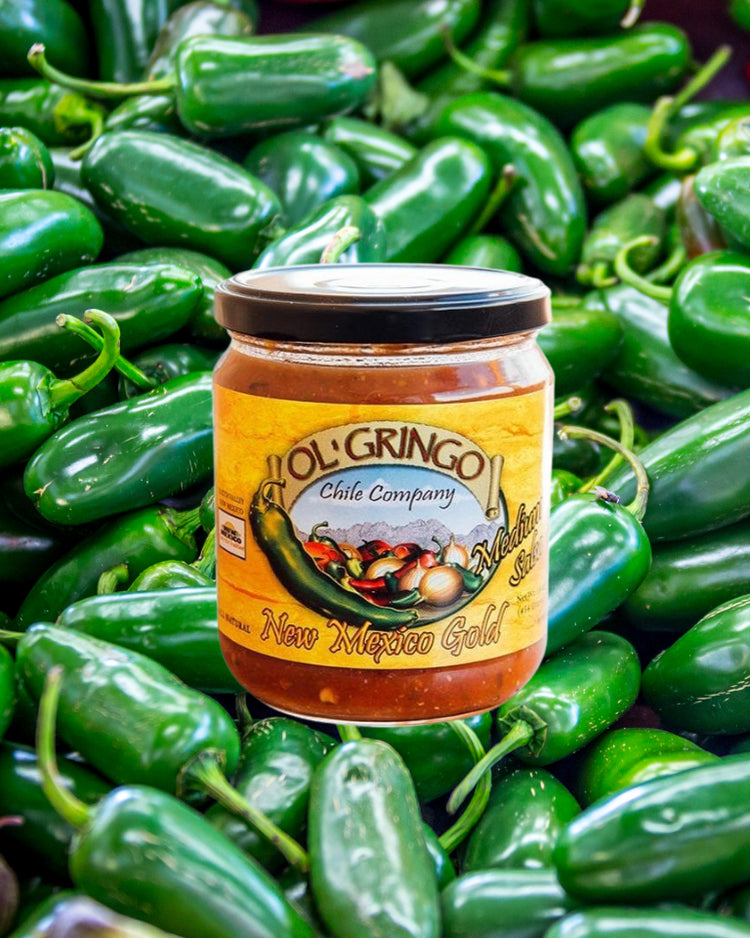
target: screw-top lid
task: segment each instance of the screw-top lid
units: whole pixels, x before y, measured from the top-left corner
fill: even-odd
[[[550,291],[540,280],[520,274],[489,269],[435,264],[361,263],[269,268],[241,273],[222,283],[215,293],[216,320],[230,331],[262,338],[300,342],[343,343],[445,344],[537,330],[550,321]]]

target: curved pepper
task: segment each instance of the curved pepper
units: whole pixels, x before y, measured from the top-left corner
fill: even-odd
[[[565,276],[579,257],[586,228],[586,206],[580,182],[563,138],[548,120],[521,102],[490,92],[464,96],[449,104],[442,112],[431,131],[433,137],[455,135],[467,138],[487,151],[497,175],[510,163],[520,181],[513,189],[501,209],[499,217],[509,235],[525,256],[543,272]]]
[[[24,127],[0,128],[0,189],[45,189],[54,187],[54,167],[49,151],[40,139]]]
[[[539,346],[548,360],[555,374],[555,392],[559,395],[571,394],[590,383],[597,375],[606,370],[619,349],[623,339],[623,329],[617,318],[608,311],[581,308],[565,309],[555,309],[553,304],[553,320],[539,332],[537,339]]]
[[[23,126],[36,135],[47,147],[64,146],[79,143],[101,132],[105,111],[100,105],[89,100],[81,94],[69,91],[61,86],[36,77],[25,79],[0,79],[0,126]]]
[[[633,25],[632,19],[639,15],[643,3],[638,0],[604,0],[593,5],[584,0],[533,0],[534,22],[540,34],[545,37],[577,36],[616,33],[625,20],[628,27]]]
[[[211,373],[199,372],[173,379],[145,395],[118,403],[94,414],[81,417],[59,430],[40,447],[26,466],[24,477],[24,489],[44,518],[66,524],[80,524],[153,503],[170,495],[174,495],[209,477],[213,467],[211,395]]]

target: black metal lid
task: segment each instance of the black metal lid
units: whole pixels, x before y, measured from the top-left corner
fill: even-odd
[[[215,295],[216,320],[230,331],[262,338],[302,342],[341,343],[447,344],[537,330],[550,321],[550,291],[540,280],[516,273],[480,268],[433,264],[362,263],[269,268],[240,273],[218,286]]]

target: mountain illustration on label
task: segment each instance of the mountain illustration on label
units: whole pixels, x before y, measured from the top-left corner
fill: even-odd
[[[268,457],[269,475],[256,490],[249,512],[252,534],[284,588],[304,605],[323,616],[353,625],[388,630],[421,626],[446,618],[473,600],[486,587],[505,558],[536,532],[541,506],[520,504],[511,525],[501,485],[502,456],[488,454],[467,438],[441,428],[395,421],[375,421],[330,428],[299,441],[281,456]]]

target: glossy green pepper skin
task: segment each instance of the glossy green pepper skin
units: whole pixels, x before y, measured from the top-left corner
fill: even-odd
[[[641,523],[621,505],[583,494],[571,496],[556,507],[550,514],[549,560],[550,582],[547,655],[556,652],[599,623],[634,591],[646,576],[651,560],[651,550],[648,538]]]
[[[177,136],[184,135],[184,130],[177,115],[176,104],[173,95],[136,95],[123,101],[108,114],[104,122],[104,131],[141,130],[171,134]]]
[[[737,156],[704,166],[696,175],[694,181],[694,189],[696,197],[700,203],[719,223],[724,231],[744,247],[750,247],[750,221],[748,217],[750,206],[746,188],[750,179],[750,156]]]
[[[10,653],[3,647],[0,653],[0,739],[11,723],[16,699],[14,661]]]
[[[572,895],[588,902],[640,904],[694,898],[697,891],[704,893],[746,882],[750,874],[750,857],[746,849],[750,824],[747,777],[750,766],[750,755],[738,755],[656,779],[615,794],[589,807],[562,831],[553,856],[561,886]]]
[[[618,352],[607,371],[607,383],[626,398],[640,401],[668,416],[678,418],[688,417],[730,396],[732,390],[700,375],[686,365],[676,354],[669,342],[666,307],[659,301],[645,296],[630,285],[618,285],[589,295],[583,300],[586,307],[594,306],[607,309],[618,318],[623,328],[623,339]]]
[[[491,869],[535,869],[552,867],[552,852],[558,833],[566,823],[581,812],[577,801],[564,785],[546,769],[522,767],[493,781],[489,802],[482,816],[468,838],[461,865],[462,873]]]
[[[57,274],[95,260],[102,248],[104,235],[101,226],[90,211],[71,197],[60,192],[45,190],[7,190],[0,194],[0,299]]]
[[[722,735],[750,732],[750,709],[748,703],[747,659],[750,654],[750,595],[741,595],[715,608],[653,659],[643,672],[643,698],[667,725],[677,730]]]
[[[380,739],[394,748],[407,765],[420,802],[428,802],[447,794],[471,769],[473,762],[465,743],[446,721],[432,724],[396,726],[362,726],[359,731],[366,737]],[[489,746],[492,727],[492,715],[488,712],[468,718],[463,721],[477,735],[484,748]]]
[[[219,647],[215,586],[140,592],[130,592],[88,597],[69,604],[58,614],[57,625],[75,630],[153,658],[189,686],[207,693],[236,693],[240,688],[228,669]]]
[[[434,2],[420,0],[359,0],[359,2],[316,19],[309,25],[318,32],[342,34],[357,40],[370,49],[379,62],[386,60],[393,63],[408,77],[414,77],[428,70],[446,56],[442,30],[449,30],[455,42],[459,45],[474,28],[480,16],[480,3],[475,0],[440,0]]]
[[[750,261],[746,255],[736,251],[714,251],[696,258],[682,270],[675,283],[669,306],[669,339],[678,356],[690,367],[711,380],[722,381],[729,386],[744,388],[750,386],[750,324],[746,315],[748,290],[750,286]]]
[[[206,253],[224,263],[233,270],[246,269],[265,244],[281,210],[275,194],[238,165],[207,148],[183,139],[144,131],[123,131],[104,134],[85,155],[81,177],[99,205],[126,228],[147,243],[188,248]]]
[[[726,248],[726,239],[718,222],[697,200],[694,190],[694,175],[687,175],[683,181],[675,213],[681,239],[688,258],[693,259],[701,255]]]
[[[483,234],[475,234],[466,236],[454,245],[442,262],[448,264],[488,268],[522,273],[522,260],[516,248],[505,238],[499,235]]]
[[[89,50],[84,23],[74,7],[65,0],[15,0],[11,3],[5,3],[0,10],[0,73],[12,77],[35,74],[26,58],[27,50],[36,42],[43,42],[51,60],[58,68],[77,74],[86,74],[88,65]]]
[[[362,739],[339,746],[325,758],[313,776],[308,817],[308,837],[311,859],[311,882],[317,907],[325,924],[340,938],[358,938],[366,928],[369,935],[397,938],[436,938],[440,933],[440,915],[436,872],[424,842],[418,802],[406,765],[391,747],[378,739]]]
[[[655,204],[665,211],[668,224],[672,223],[675,219],[676,210],[682,186],[682,178],[672,173],[662,173],[646,185],[642,190],[651,197]]]
[[[310,132],[299,130],[293,130],[270,137],[255,146],[243,161],[243,166],[276,193],[282,205],[285,226],[294,226],[313,211],[339,195],[358,194],[360,187],[359,169],[351,157],[334,145]]]
[[[555,469],[552,473],[550,495],[550,502],[551,508],[555,507],[574,493],[583,485],[583,480],[573,473],[563,469]]]
[[[662,729],[628,727],[611,730],[595,740],[585,752],[579,765],[576,777],[576,790],[582,805],[586,807],[604,797],[652,778],[671,773],[678,765],[680,769],[710,761],[715,761],[719,758],[691,741]]]
[[[7,506],[4,501],[0,499],[0,579],[6,599],[10,595],[20,592],[19,600],[23,598],[24,593],[65,550],[67,545],[66,536],[32,524],[17,517]]]
[[[732,19],[739,27],[750,32],[750,6],[746,0],[730,0],[729,8],[729,12]]]
[[[428,144],[410,161],[397,171],[368,190],[364,195],[365,200],[384,223],[386,234],[386,260],[393,262],[430,262],[438,260],[466,230],[482,209],[489,193],[492,181],[492,170],[489,160],[480,147],[466,140],[447,135]]]
[[[323,253],[333,238],[342,228],[352,226],[360,232],[360,237],[337,258],[343,263],[384,261],[386,254],[386,234],[384,224],[371,207],[358,195],[343,195],[335,198],[314,210],[297,224],[273,241],[260,255],[252,267],[258,268],[320,263]]]
[[[640,236],[650,236],[653,242],[634,249],[628,253],[629,264],[637,272],[643,274],[655,266],[662,252],[666,233],[666,217],[664,212],[644,193],[633,193],[600,212],[593,221],[582,246],[580,262],[576,272],[577,281],[585,286],[601,287],[610,284],[616,279],[614,275],[614,260],[619,251],[629,242]]]
[[[710,158],[711,162],[750,155],[750,116],[743,116],[729,122],[719,135],[712,150]]]
[[[747,938],[750,934],[750,926],[740,921],[704,911],[693,910],[686,907],[669,909],[649,908],[605,907],[576,911],[552,926],[544,938],[668,938],[685,938],[710,935],[714,938]]]
[[[201,343],[224,348],[228,340],[227,333],[214,319],[214,292],[219,283],[231,276],[231,270],[218,260],[205,254],[188,249],[176,247],[150,247],[129,252],[118,259],[123,262],[133,262],[142,266],[146,265],[166,263],[186,267],[200,278],[203,288],[203,296],[190,319],[186,331],[189,337]]]
[[[314,771],[334,745],[334,741],[298,721],[283,717],[272,717],[254,723],[243,741],[239,764],[232,780],[233,786],[268,818],[298,841],[303,838],[307,824],[307,812],[311,782]],[[219,805],[213,805],[205,815],[212,825],[269,871],[277,873],[284,865],[284,858],[267,838]]]
[[[398,170],[417,154],[417,148],[413,144],[387,129],[355,117],[340,116],[331,119],[326,124],[323,133],[324,139],[349,155],[358,166],[362,187],[367,188]]]
[[[583,0],[533,0],[534,23],[541,36],[550,37],[592,35],[616,33],[621,22],[629,10],[631,4],[630,0],[607,0],[593,5]]]
[[[175,57],[177,82],[175,90],[178,115],[184,127],[192,134],[211,137],[232,136],[258,129],[275,129],[305,125],[333,116],[353,111],[365,103],[376,82],[376,63],[370,50],[354,39],[341,35],[283,33],[241,39],[198,35],[181,43]],[[256,89],[256,94],[249,94],[247,89]]]
[[[210,350],[185,343],[174,343],[169,345],[154,346],[135,356],[131,360],[142,372],[159,384],[163,384],[172,379],[196,372],[210,371],[215,365],[220,353],[215,350]],[[131,382],[120,376],[119,387],[120,399],[128,399],[142,394],[143,390],[138,388]]]
[[[525,257],[544,273],[565,276],[578,259],[585,234],[587,212],[581,184],[564,140],[549,121],[519,101],[489,91],[459,98],[443,110],[431,131],[433,136],[455,135],[468,138],[486,151],[498,175],[508,163],[513,166],[520,181],[502,207],[499,216],[504,228]]]
[[[215,586],[215,581],[195,567],[182,561],[170,561],[158,562],[140,573],[127,588],[129,592],[149,592],[167,589],[182,589],[188,587],[210,587]]]
[[[683,632],[692,626],[703,616],[720,604],[743,594],[750,579],[750,523],[743,521],[699,536],[655,546],[650,570],[639,587],[623,604],[622,611],[628,622],[638,629]]]
[[[178,5],[176,0],[106,0],[90,0],[89,9],[99,67],[99,77],[105,81],[130,82],[141,77],[160,29],[173,9]]]
[[[88,100],[82,95],[37,77],[33,78],[0,79],[0,126],[24,126],[50,147],[77,144],[89,139],[103,121],[105,111],[101,106]]]
[[[167,263],[145,267],[133,261],[85,266],[61,273],[0,302],[0,359],[27,359],[38,362],[57,372],[68,374],[96,357],[96,353],[76,336],[56,325],[56,317],[61,314],[79,316],[92,306],[106,311],[119,323],[121,350],[127,353],[167,338],[184,327],[203,298],[201,282],[190,270]]]
[[[537,341],[555,373],[555,394],[563,396],[577,391],[591,382],[598,374],[607,369],[617,352],[623,339],[623,329],[617,318],[606,310],[575,308],[571,309],[554,309],[552,321],[539,332]]]
[[[313,938],[312,929],[291,906],[274,880],[191,808],[166,793],[149,787],[132,785],[116,789],[97,806],[74,840],[70,859],[71,877],[78,888],[111,908],[187,938],[202,938],[209,933],[217,938],[236,938],[240,933],[248,938]]]
[[[78,418],[45,441],[28,463],[24,475],[25,491],[44,518],[65,524],[81,524],[147,505],[179,493],[208,478],[212,474],[213,456],[211,373],[199,372],[173,379],[145,395],[118,403],[93,414]]]
[[[177,48],[182,41],[193,36],[202,35],[239,37],[253,35],[256,23],[245,11],[229,3],[222,3],[215,0],[195,0],[185,5],[177,8],[162,26],[150,54],[144,77],[148,80],[162,77],[171,73],[174,67]]]
[[[41,140],[24,127],[0,128],[0,189],[41,189],[52,188],[54,181],[54,167],[48,150]]]
[[[750,458],[750,438],[746,431],[750,414],[750,391],[744,391],[709,407],[663,433],[638,453],[652,483],[644,524],[651,541],[679,540],[723,527],[750,515],[750,480],[745,470]],[[607,483],[625,500],[633,490],[632,473],[618,468]]]
[[[16,627],[24,629],[35,622],[53,620],[69,605],[78,600],[95,594],[99,577],[104,572],[121,563],[127,563],[130,575],[134,576],[154,563],[169,557],[191,561],[197,556],[197,549],[192,532],[198,527],[197,519],[189,512],[183,515],[165,507],[150,507],[117,518],[78,543],[46,570],[28,593],[16,617]]]
[[[643,23],[610,36],[583,38],[541,40],[522,46],[510,62],[512,92],[528,105],[546,116],[561,128],[570,128],[586,117],[608,105],[623,101],[648,103],[678,87],[690,67],[691,51],[688,36],[671,23]]]
[[[546,660],[522,689],[497,709],[496,716],[498,729],[503,736],[519,721],[527,722],[538,731],[528,743],[514,752],[515,756],[528,765],[546,766],[576,752],[614,723],[637,699],[640,686],[640,666],[635,649],[622,637],[613,633],[597,630],[582,635],[569,645]]]
[[[87,763],[118,783],[146,783],[164,791],[175,792],[182,787],[181,771],[198,755],[209,749],[225,760],[226,772],[231,773],[239,761],[240,739],[229,715],[216,701],[188,687],[156,661],[135,652],[69,629],[39,622],[24,633],[17,646],[17,667],[33,698],[40,699],[47,672],[58,665],[63,670],[57,721],[59,736],[83,756]]]
[[[9,828],[3,834],[4,852],[14,864],[19,861],[34,872],[44,871],[45,876],[56,882],[68,882],[68,852],[74,831],[72,827],[55,812],[42,790],[41,775],[34,749],[4,740],[0,746],[0,811],[3,816],[18,815],[23,816],[24,822],[20,830]],[[93,804],[110,791],[111,785],[78,761],[62,757],[59,762],[63,783],[75,796],[88,804]]]
[[[653,175],[655,170],[643,151],[651,110],[648,106],[629,102],[620,102],[606,107],[592,114],[579,123],[572,132],[570,146],[574,162],[580,174],[586,194],[595,202],[606,204],[618,201]]]
[[[441,893],[441,903],[443,922],[443,935],[447,938],[540,938],[552,924],[577,906],[576,902],[562,890],[553,871],[546,869],[503,870],[492,869],[462,874]]]

